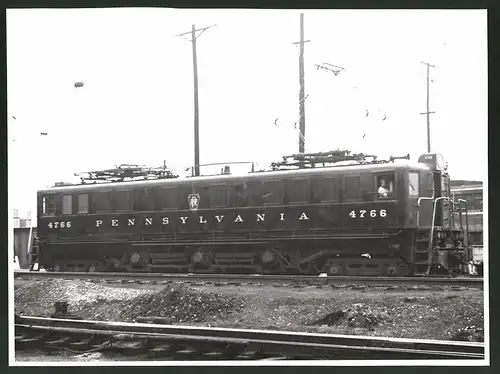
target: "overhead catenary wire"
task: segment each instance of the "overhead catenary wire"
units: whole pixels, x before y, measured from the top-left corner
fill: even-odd
[[[347,84],[352,91],[355,92],[354,99],[360,107],[371,108],[364,110],[363,114],[356,118],[362,121],[366,119],[370,120],[377,119],[381,122],[385,121],[387,118],[387,113],[379,108],[377,109],[372,109],[373,105],[370,105],[365,98],[361,98],[360,89],[363,90],[363,85],[352,79],[352,74],[347,75],[348,80]],[[300,123],[301,119],[301,113],[300,110],[297,119],[292,125],[283,126],[279,116],[274,122],[274,125],[282,132],[292,129],[292,131],[297,131],[297,123]],[[328,63],[323,63],[328,65],[322,70],[329,70],[333,71],[336,78],[340,72],[347,72],[346,68],[336,65]],[[299,130],[299,140],[295,141],[294,144],[299,144],[300,140],[304,141],[305,140],[301,132]],[[365,139],[370,132],[365,129],[362,133],[362,139]],[[304,100],[308,98],[309,94],[304,97]],[[319,71],[318,64],[314,64]],[[366,124],[362,125],[366,127]]]

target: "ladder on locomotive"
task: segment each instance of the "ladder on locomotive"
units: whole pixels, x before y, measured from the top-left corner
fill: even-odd
[[[414,274],[429,275],[433,266],[434,250],[434,236],[436,229],[442,232],[449,231],[459,231],[463,236],[463,242],[461,247],[466,249],[469,247],[468,214],[467,201],[463,199],[459,199],[455,202],[449,196],[436,197],[419,197],[417,204],[417,228],[413,240],[412,262]],[[439,201],[447,201],[451,202],[451,212],[450,214],[451,220],[450,229],[435,225],[436,214]],[[432,200],[432,215],[430,228],[420,228],[420,209],[422,200]],[[459,218],[458,223],[458,227],[456,227],[455,217],[458,213]],[[465,226],[463,219],[465,211]]]

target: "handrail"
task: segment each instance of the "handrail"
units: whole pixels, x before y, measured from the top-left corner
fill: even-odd
[[[419,197],[418,201],[417,202],[417,232],[419,228],[420,208],[420,204],[421,200],[434,200],[434,190],[433,193],[432,197]]]

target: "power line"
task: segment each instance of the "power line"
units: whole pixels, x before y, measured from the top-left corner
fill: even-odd
[[[426,90],[426,112],[420,113],[421,115],[425,114],[426,115],[427,123],[427,152],[430,153],[431,151],[430,130],[430,114],[436,113],[433,110],[432,113],[429,109],[429,105],[430,97],[429,93],[430,89],[429,90],[430,82],[430,67],[435,68],[435,66],[427,62],[421,62],[423,61],[420,62],[427,66]]]
[[[299,131],[299,153],[304,153],[305,149],[305,94],[304,71],[304,44],[311,41],[310,40],[304,41],[304,15],[302,12],[300,15],[300,42],[294,42],[293,44],[300,44],[299,65],[299,83],[300,87],[299,96],[299,118],[300,122]]]
[[[196,29],[193,23],[191,32],[186,32],[176,36],[183,37],[192,43],[193,57],[194,92],[194,140],[195,166],[194,164],[195,177],[200,175],[199,148],[199,111],[198,88],[198,82],[197,61],[196,40],[208,29],[217,26],[214,25],[198,29]],[[191,33],[191,40],[187,39],[185,36]],[[198,36],[195,34],[199,32]]]
[[[346,69],[345,68],[328,63],[322,63],[321,65],[317,64],[314,65],[317,67],[317,70],[321,69],[324,70],[331,72],[336,76],[342,71]]]

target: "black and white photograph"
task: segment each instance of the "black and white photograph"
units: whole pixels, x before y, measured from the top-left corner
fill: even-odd
[[[125,8],[19,8],[6,10],[9,262],[9,362],[11,366],[240,366],[302,365],[325,366],[490,366],[488,255],[488,87],[487,10],[457,9],[197,9]]]

